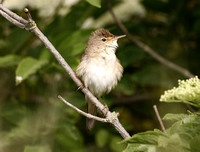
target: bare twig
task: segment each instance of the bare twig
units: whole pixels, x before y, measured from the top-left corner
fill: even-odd
[[[79,109],[70,103],[65,100],[64,98],[59,95],[58,98],[71,108],[73,109],[82,115],[90,119],[94,119],[101,122],[109,122],[108,119],[98,117],[85,112]]]
[[[33,22],[32,16],[31,15],[28,9],[26,8],[25,7],[24,11],[26,14],[29,22]]]
[[[163,123],[159,113],[156,105],[153,105],[154,110],[158,120],[163,131],[164,132],[166,133],[166,130]]]
[[[28,21],[21,17],[16,14],[8,9],[4,7],[2,7],[4,6],[0,4],[0,10],[1,10],[14,19],[23,24],[28,24]]]
[[[0,14],[3,16],[9,21],[15,25],[22,29],[25,29],[27,27],[25,25],[19,22],[11,17],[6,13],[0,9]]]
[[[189,78],[194,77],[194,75],[187,70],[177,65],[161,56],[155,51],[150,47],[144,43],[138,40],[136,37],[129,33],[129,31],[127,29],[117,17],[113,11],[110,1],[111,0],[107,0],[108,8],[113,18],[122,31],[125,33],[130,40],[141,48],[155,59],[159,62],[168,67],[176,71]]]
[[[95,104],[97,108],[101,111],[109,122],[110,123],[114,126],[116,130],[120,133],[123,138],[129,138],[130,136],[129,134],[120,123],[118,119],[118,114],[114,112],[111,113],[109,110],[108,113],[106,109],[104,106],[87,88],[81,86],[83,86],[83,85],[81,81],[77,78],[74,72],[68,64],[60,54],[46,37],[39,29],[36,25],[34,21],[32,19],[28,10],[29,9],[25,9],[26,15],[27,13],[28,20],[25,20],[25,22],[23,22],[23,24],[26,30],[31,31],[39,38],[50,51],[55,57],[61,65],[73,80],[85,95],[88,96],[93,104]],[[21,19],[18,15],[8,15],[14,13],[9,10],[5,9],[0,3],[0,11],[5,13],[1,13],[1,15],[7,19],[12,23],[21,28],[21,26],[19,26],[13,22],[11,21],[14,20],[15,20],[21,23],[22,20]],[[6,17],[9,16],[9,18]],[[6,12],[6,16],[5,14]]]

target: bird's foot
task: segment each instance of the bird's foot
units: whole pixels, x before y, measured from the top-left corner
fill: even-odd
[[[77,90],[83,89],[84,87],[84,85],[82,83],[78,88]]]

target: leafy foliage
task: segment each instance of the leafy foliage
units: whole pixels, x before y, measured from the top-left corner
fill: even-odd
[[[151,152],[160,151],[188,151],[195,152],[199,151],[199,113],[185,112],[187,108],[184,104],[173,104],[173,109],[178,110],[180,108],[181,114],[171,114],[172,108],[163,103],[159,104],[162,114],[167,113],[163,119],[174,124],[167,129],[167,135],[154,128],[158,127],[152,108],[152,104],[156,104],[162,92],[171,88],[177,84],[177,79],[186,79],[176,72],[165,67],[156,61],[141,49],[126,38],[118,41],[119,47],[116,54],[123,66],[124,70],[123,77],[116,88],[108,95],[104,99],[109,106],[110,111],[120,111],[120,121],[130,134],[136,134],[129,140],[119,142],[122,140],[118,133],[112,127],[107,124],[102,124],[97,122],[93,132],[87,132],[85,128],[85,119],[71,109],[67,107],[57,99],[58,94],[62,95],[70,102],[82,110],[86,109],[83,95],[77,91],[77,87],[68,76],[44,45],[32,33],[18,28],[12,25],[0,16],[0,96],[0,151],[9,152],[13,151],[17,152],[44,151],[51,152],[55,151],[64,152],[64,151],[75,152],[85,151],[106,152],[133,151],[141,152],[146,151]],[[198,75],[200,74],[199,65],[199,60],[200,56],[199,49],[200,20],[199,18],[200,2],[196,0],[185,1],[135,0],[120,0],[115,1],[111,1],[115,12],[127,28],[131,34],[135,35],[140,40],[152,47],[158,53],[164,57]],[[109,17],[106,1],[97,0],[77,1],[59,1],[55,0],[56,9],[48,9],[52,11],[55,10],[49,18],[41,18],[38,14],[41,10],[36,10],[34,6],[29,5],[32,16],[38,26],[75,71],[81,56],[86,46],[90,33],[97,28],[106,28],[112,33],[118,35],[123,34],[116,24]],[[193,96],[184,102],[196,107],[194,110],[198,112],[199,105],[197,105],[199,99],[194,100]],[[187,93],[176,96],[177,102],[182,102],[188,94]],[[24,16],[22,8],[21,10],[13,10],[18,14]],[[72,2],[69,9],[63,10],[63,5],[67,5]],[[195,91],[195,86],[188,93]],[[37,0],[36,4],[44,2]],[[67,14],[61,13],[67,10]],[[14,82],[17,77],[17,84]],[[138,9],[132,9],[133,6]]]
[[[126,148],[125,152],[130,152],[128,151],[136,152],[140,151],[145,152],[150,152],[148,151],[155,152],[168,152],[172,151],[185,152],[192,152],[196,150],[198,151],[200,149],[199,144],[197,144],[199,141],[200,133],[199,135],[200,127],[200,119],[199,114],[170,114],[170,118],[168,114],[166,115],[164,119],[167,117],[168,120],[172,121],[176,120],[174,124],[169,128],[165,131],[167,131],[166,135],[158,130],[143,132],[145,133],[140,133],[135,135],[126,141],[125,142],[129,143],[128,147]]]
[[[5,55],[7,56],[0,57],[0,67],[4,67],[16,65],[20,62],[21,58],[20,56],[14,55]]]
[[[192,152],[199,151],[200,147],[198,143],[200,138],[200,113],[193,113],[189,112],[186,114],[173,114],[169,113],[164,116],[163,120],[173,122],[172,126],[166,130],[166,134],[158,130],[150,131],[145,132],[136,134],[132,137],[124,142],[128,143],[128,147],[126,148],[125,152],[139,152],[137,151],[146,152],[168,152],[172,151],[185,152]],[[189,103],[194,101],[192,105],[198,107],[199,94],[198,91],[199,80],[198,77],[194,77],[185,81],[179,81],[179,87],[165,92],[165,94],[161,96],[161,101],[176,102],[185,102]],[[188,101],[191,99],[193,101]]]
[[[168,152],[172,151],[185,152],[193,152],[196,150],[198,151],[200,148],[199,144],[197,144],[199,141],[200,133],[199,135],[200,127],[200,119],[199,114],[170,114],[169,118],[169,113],[168,115],[164,117],[171,121],[172,121],[176,120],[174,124],[169,128],[165,131],[167,131],[166,135],[158,130],[143,132],[145,133],[140,133],[135,135],[125,142],[129,143],[128,147],[126,148],[125,152],[131,152],[129,151],[136,152],[140,151],[143,152]]]
[[[16,70],[16,84],[19,84],[20,83],[27,78],[32,74],[33,74],[39,70],[40,68],[46,64],[47,64],[47,61],[45,60],[37,60],[33,58],[28,57],[28,58],[23,59],[19,64]]]
[[[99,9],[101,6],[101,0],[87,0],[87,2],[94,6],[98,7]]]
[[[51,149],[47,146],[49,145],[41,145],[37,146],[26,146],[24,150],[24,152],[37,152],[35,151],[40,152],[45,152],[43,151],[47,152],[51,152]]]

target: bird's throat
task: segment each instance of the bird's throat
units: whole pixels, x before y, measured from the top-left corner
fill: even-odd
[[[118,46],[117,41],[118,40],[114,40],[113,42],[107,45],[106,46],[106,52],[111,52],[115,53]]]

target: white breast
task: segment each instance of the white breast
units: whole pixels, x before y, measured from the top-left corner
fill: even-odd
[[[81,62],[78,68],[77,67],[77,72],[80,78],[81,75],[81,78],[84,83],[85,87],[86,87],[97,97],[99,97],[106,93],[110,92],[117,84],[118,80],[121,78],[123,69],[119,62],[114,53],[109,54],[105,53],[103,53],[100,57],[96,58],[90,58],[89,60],[85,60]],[[84,70],[83,71],[83,66],[86,69]]]

